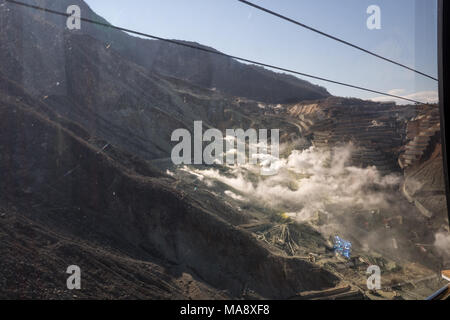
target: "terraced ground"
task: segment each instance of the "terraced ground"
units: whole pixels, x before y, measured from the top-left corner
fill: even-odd
[[[424,298],[439,287],[439,269],[448,263],[434,245],[436,232],[448,233],[438,120],[434,110],[423,106],[401,106],[330,96],[326,89],[293,77],[242,64],[230,59],[217,59],[111,30],[87,26],[78,32],[65,31],[65,20],[0,1],[0,77],[0,298],[39,299],[179,299],[230,299],[303,299]],[[327,218],[319,211],[307,221],[299,222],[286,214],[287,203],[278,208],[256,201],[245,203],[223,183],[209,185],[183,167],[173,167],[170,157],[172,147],[171,132],[182,127],[192,132],[195,120],[203,121],[205,128],[230,128],[279,129],[284,157],[294,150],[301,151],[312,147],[333,152],[337,146],[352,144],[353,150],[349,164],[360,169],[374,166],[383,174],[394,173],[405,178],[401,188],[389,190],[392,209],[362,211],[351,206],[333,222],[352,228],[339,231],[354,244],[353,259],[349,261],[335,255],[329,238],[322,232]],[[23,0],[62,11],[70,4],[79,4],[88,17],[102,21],[82,0]],[[367,265],[378,264],[383,272],[383,289],[376,293],[366,290]],[[67,266],[74,264],[81,266],[84,289],[76,293],[66,290]],[[379,246],[364,241],[371,232],[386,240]],[[196,169],[213,169],[231,177],[230,168],[200,166]],[[299,180],[287,187],[295,191],[304,176],[291,175]],[[250,184],[256,183],[259,178],[248,174]]]

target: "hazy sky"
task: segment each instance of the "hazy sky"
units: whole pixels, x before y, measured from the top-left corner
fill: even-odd
[[[235,0],[132,0],[122,1],[100,0],[86,0],[92,9],[112,23],[116,25],[168,38],[195,41],[215,48],[226,53],[343,82],[430,102],[437,99],[437,82],[391,64],[245,5]],[[256,0],[251,0],[255,3],[353,43],[431,75],[437,77],[437,0]],[[306,78],[309,81],[324,86],[334,95],[376,99],[377,95]],[[369,16],[366,11],[370,5],[378,5],[381,9],[381,30],[369,30],[365,24]]]

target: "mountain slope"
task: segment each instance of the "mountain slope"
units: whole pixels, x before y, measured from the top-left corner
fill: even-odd
[[[341,157],[342,172],[338,170],[336,175],[362,172],[369,180],[400,171],[397,160],[405,140],[405,131],[415,109],[353,99],[330,97],[325,90],[293,77],[276,73],[229,59],[157,41],[140,39],[108,28],[83,23],[80,31],[67,31],[64,18],[5,3],[0,0],[0,70],[0,236],[1,269],[6,276],[0,276],[0,297],[72,298],[72,293],[64,291],[66,266],[79,263],[90,285],[80,295],[84,298],[287,298],[302,293],[332,288],[342,279],[350,279],[362,292],[366,291],[366,269],[369,264],[377,264],[377,254],[395,257],[382,262],[393,284],[429,273],[420,266],[414,271],[400,270],[409,256],[431,268],[438,264],[433,252],[420,249],[413,240],[432,248],[433,238],[423,216],[395,190],[397,175],[388,181],[386,189],[370,183],[359,191],[370,195],[372,191],[388,192],[389,197],[376,195],[361,208],[351,205],[353,194],[345,205],[333,207],[328,198],[340,198],[338,188],[320,197],[321,191],[340,184],[329,183],[327,171],[334,156]],[[205,128],[246,128],[261,129],[280,128],[281,155],[330,152],[321,169],[312,173],[284,171],[278,176],[259,179],[250,168],[242,177],[238,177],[239,169],[217,166],[175,167],[170,160],[171,134],[175,129],[185,128],[192,132],[195,120],[202,120]],[[316,230],[324,222],[323,203],[328,214],[336,217],[342,230],[334,230],[354,243],[355,254],[363,256],[352,267],[335,256],[327,234]],[[26,0],[31,3],[64,12],[69,4],[80,4],[83,16],[107,23],[80,0]],[[314,194],[300,193],[303,183],[323,176],[326,184],[316,185]],[[314,216],[300,223],[289,218],[304,208],[314,208]],[[441,169],[436,156],[430,169],[418,171],[420,180],[429,177],[429,170],[434,170],[437,178]],[[217,180],[222,173],[224,181],[239,182],[242,178],[249,194]],[[353,145],[351,156],[335,154],[335,146]],[[368,231],[377,236],[369,241],[378,253],[366,252],[364,245]],[[264,193],[260,199],[251,196],[261,179],[271,186],[256,189]],[[342,189],[357,188],[360,176],[348,181]],[[203,179],[196,170],[209,172],[215,179]],[[48,284],[43,291],[41,274]],[[268,196],[268,190],[275,191],[273,200]],[[350,292],[362,298],[359,289]],[[16,288],[21,282],[27,284],[20,290]]]
[[[49,259],[57,255],[56,265],[61,265],[63,260],[68,266],[74,264],[70,259],[80,250],[89,257],[93,247],[101,259],[114,270],[118,265],[117,259],[133,259],[126,267],[135,268],[148,262],[160,265],[154,269],[168,268],[200,280],[204,295],[220,296],[217,290],[226,290],[227,296],[241,297],[244,291],[252,292],[255,298],[287,298],[303,291],[326,289],[334,286],[338,279],[330,273],[305,261],[277,254],[252,237],[249,233],[233,226],[232,224],[249,222],[226,205],[203,203],[175,189],[176,181],[155,171],[146,163],[133,160],[132,156],[114,150],[100,148],[90,143],[93,138],[82,128],[63,119],[58,123],[38,111],[42,106],[33,100],[15,84],[0,78],[0,89],[8,89],[0,93],[0,184],[2,209],[8,216],[17,215],[16,225],[6,224],[1,234],[7,241],[2,241],[2,251],[7,253],[5,261],[15,261],[8,258],[18,242],[26,244],[17,255],[32,259],[26,252],[32,237],[36,239],[35,245],[44,253],[47,249],[38,247],[41,236],[59,244],[49,253]],[[83,259],[76,259],[84,263],[81,267],[92,280],[99,267]],[[55,237],[73,238],[74,242],[66,253],[64,241],[56,241]],[[53,277],[45,265],[36,260],[31,260],[43,269],[42,277]],[[15,264],[3,263],[4,274],[14,274]],[[111,277],[112,287],[125,285],[120,278]],[[102,278],[96,286],[104,285]],[[47,230],[59,236],[50,236]],[[165,280],[156,280],[161,286]],[[43,291],[36,296],[45,297]],[[30,290],[37,291],[36,287],[30,286]],[[59,298],[55,292],[51,297]],[[174,277],[180,281],[186,278]],[[34,222],[31,227],[27,220]],[[152,278],[151,273],[145,276]]]
[[[323,88],[292,76],[273,72],[262,68],[244,64],[232,59],[166,43],[158,40],[150,40],[134,37],[119,31],[87,23],[83,23],[81,30],[72,32],[91,36],[119,53],[125,58],[151,71],[186,80],[194,84],[207,88],[214,88],[226,94],[248,98],[269,103],[281,103],[329,97],[329,93]],[[23,22],[23,31],[30,31],[43,39],[48,35],[58,46],[58,35],[66,34],[64,17],[57,16],[23,8],[7,3],[3,9],[3,16],[4,24],[10,24],[20,17]],[[104,23],[108,23],[96,14],[81,0],[72,1],[66,0],[59,1],[41,0],[24,0],[29,4],[37,5],[66,13],[67,6],[75,4],[80,6],[83,17]],[[53,30],[42,30],[33,24],[37,22],[41,24],[43,19],[52,25]],[[9,12],[5,15],[7,9],[15,11],[16,13]],[[28,43],[37,43],[35,39]],[[9,17],[13,17],[11,22]]]

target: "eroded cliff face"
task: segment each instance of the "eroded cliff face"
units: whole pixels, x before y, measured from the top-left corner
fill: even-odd
[[[431,217],[424,215],[420,206],[403,194],[402,188],[410,173],[402,168],[399,161],[409,144],[408,123],[414,122],[422,107],[375,103],[356,99],[328,98],[329,99],[284,105],[274,105],[239,99],[243,123],[255,123],[256,119],[264,118],[264,123],[271,125],[286,124],[281,133],[283,137],[282,159],[275,164],[279,169],[277,176],[262,179],[255,176],[255,167],[207,167],[169,168],[171,174],[186,183],[182,185],[189,193],[199,195],[211,191],[217,199],[235,208],[243,215],[251,217],[251,223],[244,226],[258,238],[280,249],[289,255],[301,256],[312,261],[363,289],[365,267],[373,263],[381,265],[385,281],[390,284],[382,295],[386,298],[392,298],[392,289],[400,278],[405,283],[412,283],[418,279],[425,279],[415,290],[399,289],[394,295],[405,298],[426,297],[437,278],[436,274],[441,267],[448,264],[448,254],[442,248],[448,231],[444,228],[447,215],[445,210],[438,211]],[[338,234],[352,241],[355,261],[351,268],[330,256],[328,236]],[[442,163],[435,162],[433,175],[423,172],[421,179],[428,181],[443,179]],[[320,234],[320,238],[310,230],[310,226]]]
[[[0,133],[0,166],[3,218],[8,219],[2,230],[2,237],[9,239],[1,245],[7,257],[17,242],[8,238],[8,234],[25,244],[13,253],[23,267],[46,273],[57,268],[54,264],[37,260],[29,251],[34,249],[45,250],[50,257],[61,252],[66,245],[72,248],[54,263],[58,265],[73,258],[78,252],[88,255],[76,260],[86,263],[83,267],[89,278],[94,278],[98,269],[93,267],[89,257],[94,254],[111,267],[107,270],[114,272],[121,260],[127,260],[126,269],[142,268],[145,261],[150,271],[136,271],[147,280],[156,281],[163,298],[171,288],[164,288],[161,280],[151,280],[161,268],[167,268],[181,275],[167,275],[172,282],[183,281],[192,276],[202,292],[199,296],[210,297],[221,296],[220,291],[225,290],[227,297],[239,297],[250,292],[256,298],[287,298],[300,292],[334,287],[338,279],[329,272],[300,259],[286,257],[275,253],[254,239],[249,233],[235,228],[234,224],[248,221],[231,208],[215,204],[203,203],[175,189],[176,180],[157,172],[147,164],[111,147],[103,149],[90,142],[93,137],[76,124],[67,125],[55,122],[36,110],[37,102],[32,107],[26,103],[32,101],[23,91],[20,96],[11,96],[12,91],[21,92],[12,82],[1,81],[10,90],[3,93],[0,111],[1,126]],[[31,283],[20,293],[27,297],[56,297],[56,283],[49,284],[46,291],[37,288]],[[96,289],[86,295],[100,294],[96,298],[117,297],[118,289],[103,295],[98,293],[101,287],[126,285],[120,277],[111,277],[110,283],[98,281],[93,285]],[[15,291],[16,280],[7,279],[15,265],[9,260],[1,265],[8,271],[1,274],[6,285],[0,290],[5,297]],[[134,287],[125,291],[131,297],[143,297],[151,287],[137,293],[138,282],[127,285]],[[179,292],[177,284],[173,284],[173,297],[191,297],[189,292]],[[48,237],[51,246],[40,247],[42,241],[31,241],[35,237]],[[80,132],[85,132],[84,136],[74,133],[75,127]],[[92,247],[101,251],[93,254]],[[107,251],[114,255],[109,260]]]
[[[361,167],[376,166],[382,173],[401,171],[397,161],[401,149],[405,141],[406,119],[414,114],[414,109],[410,107],[400,107],[393,104],[383,104],[355,99],[347,99],[334,97],[328,99],[289,105],[281,112],[290,116],[300,128],[302,136],[309,138],[315,147],[320,148],[331,149],[335,146],[352,143],[355,149],[352,155],[352,163],[356,166]]]
[[[448,229],[448,219],[446,219],[447,208],[442,151],[439,108],[436,106],[425,106],[417,108],[417,116],[408,121],[406,131],[407,137],[407,141],[399,158],[399,164],[404,169],[405,180],[402,190],[408,200],[415,204],[420,211],[427,217],[431,219],[436,228]]]
[[[355,165],[365,167],[373,165],[383,173],[396,172],[401,173],[404,177],[402,191],[409,201],[415,204],[420,211],[428,218],[435,218],[443,225],[447,224],[446,215],[447,211],[445,193],[439,109],[438,105],[406,106],[397,106],[390,104],[380,104],[353,99],[330,98],[323,100],[289,105],[281,112],[290,115],[299,126],[303,135],[310,138],[313,146],[329,149],[336,145],[350,143],[354,144],[356,150],[352,155],[352,161]]]
[[[26,298],[74,298],[64,289],[65,269],[70,264],[81,264],[90,286],[80,297],[101,298],[301,298],[342,284],[348,289],[341,298],[362,298],[366,293],[366,270],[370,264],[379,264],[390,287],[383,291],[384,297],[413,297],[405,290],[391,291],[396,284],[430,276],[443,262],[433,250],[434,236],[445,224],[445,200],[438,124],[434,110],[413,106],[400,106],[329,96],[325,90],[298,79],[221,58],[215,58],[153,41],[133,38],[126,34],[88,25],[79,32],[63,30],[64,20],[7,4],[0,6],[0,59],[7,62],[0,65],[0,220],[1,253],[0,296]],[[173,165],[170,158],[172,131],[183,127],[192,132],[194,121],[202,121],[205,128],[280,129],[282,173],[274,178],[261,178],[246,167],[209,166],[189,167]],[[351,264],[335,255],[329,237],[333,231],[353,240],[355,257]],[[60,11],[71,1],[46,1],[38,3]],[[102,20],[81,1],[75,1],[90,18]],[[428,284],[419,290],[422,297],[433,291]],[[26,273],[45,275],[45,281],[40,278],[27,279]],[[22,291],[17,291],[18,283],[27,283]]]
[[[0,67],[4,76],[20,85],[36,100],[41,101],[60,114],[82,125],[88,132],[125,150],[146,159],[168,158],[172,147],[171,134],[175,129],[184,128],[192,131],[194,119],[203,121],[206,127],[218,127],[224,122],[224,109],[237,109],[233,96],[240,96],[267,102],[299,101],[305,99],[315,99],[329,96],[326,90],[293,77],[246,65],[225,57],[216,57],[206,53],[160,42],[131,37],[125,33],[86,23],[79,31],[67,31],[64,18],[3,2],[0,11],[0,59],[5,62]],[[24,2],[65,12],[68,5],[80,5],[84,17],[103,22],[83,1],[39,1],[29,0]]]

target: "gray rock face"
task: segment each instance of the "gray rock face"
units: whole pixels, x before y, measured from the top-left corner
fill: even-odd
[[[118,292],[102,293],[110,285],[127,290],[130,297],[166,297],[171,293],[176,297],[198,297],[195,292],[179,292],[179,287],[171,282],[169,289],[154,273],[165,268],[184,275],[178,279],[195,278],[191,285],[200,287],[200,297],[241,297],[243,291],[249,290],[258,298],[286,298],[300,291],[326,289],[334,286],[338,280],[333,274],[300,259],[289,258],[273,252],[253,238],[250,234],[235,227],[232,222],[247,222],[245,218],[219,202],[206,206],[176,189],[176,181],[153,169],[144,159],[168,157],[171,149],[170,136],[175,129],[192,127],[195,119],[217,127],[226,120],[225,109],[237,108],[233,98],[224,93],[238,89],[238,83],[226,87],[227,72],[242,71],[244,83],[249,73],[256,77],[275,76],[263,70],[253,71],[247,66],[230,61],[210,61],[205,64],[203,56],[185,57],[193,66],[176,65],[160,43],[133,38],[125,34],[91,26],[78,32],[64,31],[65,21],[61,18],[6,4],[0,7],[0,60],[7,62],[0,65],[0,173],[1,207],[15,213],[28,232],[15,231],[16,237],[23,240],[27,248],[12,255],[15,239],[9,236],[3,257],[9,262],[1,266],[10,275],[19,269],[14,262],[20,260],[31,270],[39,270],[45,274],[61,267],[61,260],[54,258],[61,255],[65,260],[80,252],[87,264],[98,258],[111,266],[108,271],[117,272],[120,259],[132,275],[144,279],[146,290],[139,290],[139,283],[131,280],[126,285],[120,277],[96,281],[90,294],[95,298],[120,297]],[[26,252],[41,247],[43,243],[29,238],[32,232],[52,240],[58,246],[48,249],[49,260],[42,262]],[[46,292],[33,282],[21,293],[27,297],[60,297],[60,292],[52,293],[58,281],[53,281]],[[93,18],[98,19],[81,1],[28,1],[64,12],[66,5],[77,3]],[[294,88],[303,82],[281,76],[269,83]],[[8,278],[10,285],[0,291],[0,296],[13,296],[16,280]],[[223,72],[222,80],[206,80],[209,72]],[[253,82],[255,97],[266,91]],[[0,235],[9,234],[12,227],[6,224]],[[98,268],[87,270],[88,277],[94,278]],[[197,78],[200,63],[207,66],[201,76]],[[126,53],[146,55],[142,61]],[[8,201],[20,206],[9,210]],[[149,263],[147,271],[140,269],[143,263]],[[155,283],[153,294],[148,282]],[[227,63],[233,64],[235,69],[228,69]],[[209,90],[210,84],[219,90]],[[176,276],[166,275],[172,281]]]
[[[0,65],[0,70],[6,78],[14,81],[33,97],[43,101],[56,112],[81,124],[91,133],[146,159],[164,158],[169,156],[172,145],[170,139],[171,133],[178,128],[192,129],[194,120],[201,120],[208,125],[217,125],[224,117],[224,109],[231,105],[228,95],[236,95],[269,102],[294,101],[328,96],[326,90],[289,76],[242,64],[234,60],[164,43],[132,37],[122,32],[86,23],[82,24],[81,30],[71,31],[66,29],[65,18],[8,3],[0,8],[0,59],[7,62]],[[26,2],[64,12],[69,4],[79,4],[83,17],[107,23],[89,9],[83,1],[31,1]]]
[[[107,277],[119,288],[126,288],[130,298],[163,297],[286,298],[296,296],[301,292],[331,289],[339,282],[334,266],[315,264],[316,259],[291,257],[256,239],[252,233],[241,226],[255,224],[267,225],[267,221],[256,221],[252,211],[262,210],[258,207],[241,210],[207,188],[197,187],[196,182],[174,175],[170,177],[150,165],[165,165],[172,149],[171,132],[180,128],[193,129],[193,122],[201,120],[206,128],[281,128],[280,141],[292,144],[301,137],[306,145],[324,149],[350,142],[358,148],[350,161],[357,167],[376,166],[382,173],[403,170],[397,160],[406,148],[410,159],[417,160],[415,147],[423,142],[407,144],[407,123],[414,111],[412,106],[401,108],[394,105],[332,97],[322,88],[296,78],[240,63],[234,60],[157,41],[134,38],[125,33],[85,23],[80,31],[66,31],[64,18],[0,2],[0,109],[0,220],[16,215],[21,229],[16,231],[10,219],[0,231],[0,239],[8,238],[5,256],[10,258],[0,267],[14,275],[16,261],[29,259],[27,253],[41,247],[47,238],[58,245],[47,248],[49,259],[44,263],[30,258],[24,268],[51,270],[62,267],[58,256],[70,257],[81,255],[93,264],[99,259],[111,267],[108,271],[113,274],[125,273],[155,284],[140,290],[139,282]],[[442,215],[445,208],[439,142],[430,135],[425,140],[434,144],[420,150],[425,156],[416,168],[411,162],[405,175],[428,183],[414,196],[423,198],[422,206],[434,205]],[[81,0],[23,0],[30,3],[64,12],[69,5],[79,4],[84,17],[106,23]],[[305,250],[321,246],[316,256],[323,255],[325,239],[320,234],[301,244]],[[90,298],[121,297],[120,292],[103,293],[107,286],[98,280]],[[13,258],[16,240],[10,237],[13,229],[26,246]],[[192,292],[183,292],[179,280],[189,282],[194,287]],[[1,287],[0,295],[10,295],[14,290]],[[38,297],[55,297],[50,292],[38,292]],[[28,293],[36,291],[37,284],[30,284]],[[415,222],[414,227],[424,232],[430,232]],[[39,228],[31,224],[28,219],[39,223]],[[167,280],[167,285],[159,277],[162,273]]]
[[[434,225],[439,227],[448,225],[445,184],[443,168],[442,145],[441,138],[439,109],[434,106],[423,106],[417,108],[417,115],[412,120],[408,122],[406,129],[406,136],[407,140],[399,159],[399,163],[404,169],[405,181],[403,187],[403,192],[410,202],[414,203],[423,215],[434,221]]]
[[[257,67],[244,64],[229,58],[167,43],[157,40],[148,40],[134,37],[119,31],[83,22],[81,30],[72,32],[66,30],[65,18],[9,4],[5,4],[2,11],[3,26],[15,26],[17,40],[26,46],[38,45],[42,53],[47,54],[46,50],[53,55],[57,55],[60,59],[47,59],[53,66],[53,71],[59,63],[61,70],[64,50],[68,49],[64,44],[61,38],[77,33],[90,36],[111,49],[118,52],[122,57],[139,65],[150,71],[181,79],[185,79],[191,83],[207,88],[214,88],[226,94],[248,98],[269,103],[282,103],[323,98],[330,96],[326,89],[286,74],[280,74]],[[68,6],[75,4],[81,7],[82,17],[108,24],[105,20],[97,15],[81,0],[44,1],[26,0],[25,2],[33,5],[37,5],[61,12],[66,12]],[[27,54],[34,63],[34,67],[39,68],[46,67],[35,60],[33,50],[28,49],[22,51]],[[13,41],[3,42],[5,44],[18,43]],[[204,47],[200,44],[191,43],[197,46]],[[19,21],[20,27],[16,28]],[[45,18],[46,24],[42,23]]]
[[[26,247],[14,251],[14,258],[10,257],[16,241],[8,235],[14,227],[8,224],[0,229],[0,236],[6,238],[2,261],[22,260],[29,269],[42,271],[38,273],[48,275],[56,268],[62,268],[60,258],[69,259],[79,252],[83,258],[86,275],[92,280],[99,269],[90,262],[99,259],[109,266],[106,273],[110,279],[93,280],[92,290],[86,290],[96,298],[119,297],[117,291],[103,292],[109,286],[121,288],[132,297],[167,297],[167,290],[175,297],[193,298],[197,292],[178,292],[178,286],[172,283],[174,276],[168,276],[171,287],[167,287],[161,279],[155,279],[154,273],[163,268],[173,269],[173,273],[181,273],[180,280],[186,279],[186,273],[196,276],[193,283],[201,288],[203,297],[241,297],[243,291],[250,290],[259,298],[287,298],[301,291],[326,289],[336,285],[338,277],[305,261],[276,254],[260,243],[250,234],[237,228],[224,218],[231,209],[216,204],[213,211],[192,197],[187,197],[175,187],[176,180],[157,172],[146,163],[112,147],[106,152],[94,144],[95,138],[86,133],[77,134],[78,125],[62,125],[48,118],[47,114],[39,112],[42,106],[24,93],[12,83],[0,78],[0,178],[0,208],[9,201],[16,203],[19,209],[12,210],[23,228],[13,233]],[[41,261],[26,252],[43,244],[38,240],[30,240],[30,233],[51,240],[56,245],[48,249],[49,260]],[[118,270],[122,259],[123,268],[131,270],[131,275],[144,279],[144,290],[139,292],[139,282],[135,279],[126,283],[110,274]],[[58,293],[47,292],[37,284],[29,284],[22,293],[24,297],[58,297]],[[15,295],[14,285],[16,280],[8,278],[9,286],[1,286],[0,297]],[[14,264],[1,262],[6,274],[13,274]],[[45,282],[49,290],[57,289],[57,281]],[[157,292],[152,293],[148,283],[153,282]],[[138,267],[148,261],[148,269]],[[23,101],[11,95],[15,91]]]

